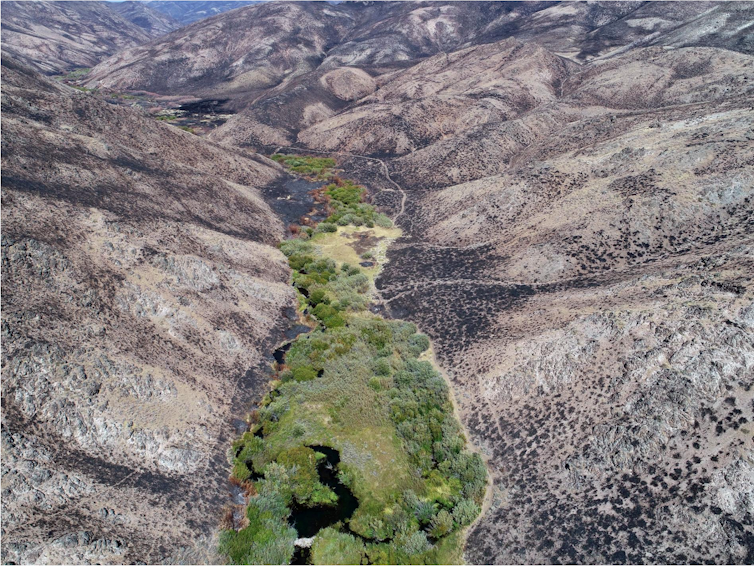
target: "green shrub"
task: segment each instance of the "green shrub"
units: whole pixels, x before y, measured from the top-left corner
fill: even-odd
[[[313,449],[305,446],[300,446],[284,452],[278,456],[277,461],[288,469],[289,483],[294,498],[299,504],[308,506],[325,505],[334,505],[337,501],[337,496],[330,488],[320,482],[317,467],[319,458]]]
[[[335,308],[320,302],[313,310],[313,315],[324,324],[326,328],[337,328],[345,325],[345,321]]]
[[[294,542],[297,537],[296,531],[287,524],[287,519],[290,513],[285,496],[277,488],[281,479],[276,476],[277,469],[273,468],[270,478],[259,482],[261,495],[251,498],[246,513],[249,523],[247,527],[239,531],[230,530],[222,532],[219,539],[219,551],[228,557],[232,564],[288,564],[292,560],[294,549]]]
[[[309,302],[314,306],[315,306],[321,303],[326,304],[330,304],[330,300],[325,289],[317,289],[312,291],[309,298]]]
[[[343,186],[338,186],[334,184],[328,185],[325,190],[326,193],[336,205],[353,205],[361,202],[366,191],[363,187],[356,185],[349,181],[345,181]]]
[[[242,482],[248,480],[251,476],[251,472],[245,462],[239,461],[234,464],[232,471],[232,476]]]
[[[318,374],[317,370],[310,366],[300,366],[292,369],[292,376],[294,380],[300,382],[312,380],[316,378]]]
[[[305,255],[312,254],[315,249],[311,242],[298,239],[292,239],[288,240],[285,240],[278,245],[283,254],[290,258],[292,255]]]
[[[385,228],[392,228],[393,224],[389,217],[382,213],[378,213],[374,219],[374,223],[378,226]]]
[[[409,351],[412,356],[417,357],[429,348],[430,344],[428,337],[422,334],[414,334],[409,340]]]
[[[314,262],[316,260],[312,256],[306,255],[295,254],[288,257],[289,266],[294,270],[299,271],[303,271],[305,266],[310,263]]]
[[[323,233],[333,233],[337,231],[337,225],[329,222],[322,222],[317,225],[316,231]]]
[[[427,501],[417,501],[414,507],[414,514],[419,523],[423,525],[429,524],[434,519],[437,509],[434,503]]]
[[[463,499],[453,508],[452,515],[457,526],[464,527],[472,523],[481,512],[481,508],[474,501],[467,499]]]
[[[453,527],[453,519],[450,513],[446,509],[441,509],[430,522],[430,534],[435,538],[439,538],[449,533]]]
[[[330,158],[311,157],[295,155],[272,154],[271,159],[288,167],[293,171],[304,176],[311,176],[321,180],[330,178],[335,173],[331,170],[336,166],[335,160]]]
[[[421,531],[414,531],[414,532],[399,538],[398,543],[401,550],[409,556],[414,556],[422,554],[430,550],[431,545],[425,533]]]
[[[355,565],[361,564],[365,556],[365,546],[363,542],[350,534],[337,531],[336,529],[328,527],[320,531],[317,535],[313,543],[311,553],[312,564]]]
[[[392,374],[392,369],[388,360],[384,358],[380,358],[375,361],[374,366],[374,371],[377,376],[388,376]]]

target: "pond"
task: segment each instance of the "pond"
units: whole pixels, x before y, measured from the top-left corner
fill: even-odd
[[[337,467],[340,461],[339,451],[323,446],[309,446],[315,451],[325,454],[326,458],[320,462],[318,469],[321,482],[331,488],[338,497],[337,504],[332,506],[303,507],[293,506],[289,522],[297,531],[300,538],[307,538],[315,536],[318,531],[339,522],[345,522],[351,517],[358,506],[358,501],[349,488],[342,484],[337,478]]]

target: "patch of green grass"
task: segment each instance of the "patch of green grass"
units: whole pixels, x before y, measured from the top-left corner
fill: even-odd
[[[285,165],[292,171],[300,175],[314,178],[318,180],[325,180],[330,178],[335,175],[333,170],[336,165],[335,159],[329,158],[311,157],[296,155],[273,154],[270,158],[277,162]]]
[[[76,80],[81,78],[90,72],[92,68],[78,68],[71,71],[64,75],[60,75],[55,78],[62,80]]]

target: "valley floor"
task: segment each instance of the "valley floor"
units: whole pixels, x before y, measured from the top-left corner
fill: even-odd
[[[313,564],[386,563],[452,564],[462,561],[463,531],[478,517],[487,486],[485,465],[479,455],[469,450],[446,383],[431,361],[430,341],[411,323],[384,319],[370,310],[375,293],[374,280],[385,262],[388,246],[401,235],[389,219],[361,201],[367,196],[363,187],[335,176],[333,160],[273,155],[293,171],[330,183],[315,195],[329,215],[315,227],[293,228],[298,237],[284,241],[280,246],[293,270],[293,284],[298,291],[302,321],[314,328],[279,350],[273,388],[249,418],[250,430],[233,444],[233,480],[247,495],[245,510],[229,511],[220,547],[234,563],[278,563],[309,559]]]

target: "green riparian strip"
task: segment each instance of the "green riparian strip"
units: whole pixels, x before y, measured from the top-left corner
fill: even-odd
[[[276,382],[252,416],[252,429],[232,444],[233,479],[251,494],[246,511],[248,525],[239,530],[224,530],[221,536],[221,551],[237,564],[290,563],[297,533],[288,523],[293,508],[335,505],[338,496],[320,481],[317,469],[324,456],[311,447],[326,446],[339,451],[338,479],[356,496],[359,505],[348,521],[321,530],[315,537],[310,558],[314,564],[431,564],[458,563],[462,557],[463,529],[479,515],[486,487],[486,469],[481,458],[467,449],[466,440],[455,416],[445,380],[425,357],[430,341],[412,323],[384,319],[367,311],[379,264],[361,267],[348,260],[347,242],[359,233],[379,241],[396,238],[400,232],[372,206],[363,202],[366,191],[353,181],[342,180],[334,174],[334,160],[287,155],[277,159],[303,175],[334,181],[324,189],[330,215],[325,222],[279,244],[292,270],[302,316],[316,327],[309,333],[298,337],[287,352],[284,364],[276,367]],[[385,253],[376,246],[365,253],[379,262]]]

